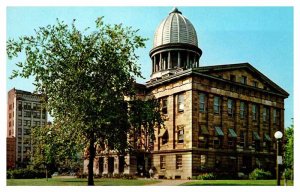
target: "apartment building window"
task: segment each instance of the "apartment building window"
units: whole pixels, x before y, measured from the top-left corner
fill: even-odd
[[[9,114],[9,119],[10,119],[12,115],[11,114],[10,112]]]
[[[163,98],[162,99],[162,112],[163,114],[167,114],[168,112],[168,107],[167,109],[168,105],[168,99],[169,98],[165,97]]]
[[[29,111],[25,111],[24,113],[24,117],[31,117],[31,112]]]
[[[24,105],[24,109],[29,110],[31,110],[31,103],[25,102]]]
[[[22,110],[22,102],[20,100],[18,103],[18,110]]]
[[[241,76],[241,83],[243,84],[247,84],[247,77],[245,76]]]
[[[166,156],[162,155],[161,157],[160,155],[160,169],[166,169]]]
[[[274,124],[278,124],[279,122],[279,110],[277,109],[273,109],[273,122]]]
[[[263,109],[263,122],[267,122],[269,118],[269,108],[265,107]]]
[[[201,112],[205,112],[206,110],[206,95],[203,93],[199,93],[199,111]]]
[[[22,124],[22,120],[18,120],[18,125],[21,126]]]
[[[241,101],[240,104],[240,118],[245,118],[245,110],[246,112],[245,106],[245,102]]]
[[[11,121],[9,121],[9,127],[11,127]]]
[[[219,114],[220,112],[220,97],[216,96],[214,98],[214,113],[215,113]]]
[[[22,115],[22,111],[18,111],[18,116],[21,117]]]
[[[233,110],[234,106],[233,108],[234,103],[232,99],[228,99],[227,104],[228,109],[228,113],[229,115],[233,115]]]
[[[47,111],[43,110],[42,115],[42,119],[46,119],[46,112]]]
[[[258,115],[257,110],[257,105],[256,104],[252,104],[252,118],[255,122],[257,119],[257,113]]]
[[[12,104],[9,105],[9,110],[12,110]]]
[[[182,155],[176,155],[176,169],[182,169]]]
[[[178,95],[178,110],[179,112],[183,112],[184,110],[184,94],[182,93]]]

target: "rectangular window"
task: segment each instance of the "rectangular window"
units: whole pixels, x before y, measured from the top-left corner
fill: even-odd
[[[242,130],[240,133],[240,145],[241,147],[245,147],[245,143],[246,135]]]
[[[247,77],[245,76],[241,76],[241,83],[243,84],[247,84]]]
[[[184,110],[184,94],[179,94],[178,97],[178,110],[179,112],[183,112]]]
[[[22,108],[22,102],[20,100],[18,103],[18,110],[20,110],[21,112]]]
[[[230,75],[230,81],[231,81],[235,82],[236,80],[236,76],[234,75]]]
[[[231,115],[233,114],[233,100],[232,99],[228,99],[227,105],[228,107],[228,114]]]
[[[199,96],[199,111],[201,112],[205,112],[206,110],[206,95],[204,93],[200,93]]]
[[[163,114],[167,114],[168,112],[167,106],[168,104],[168,98],[166,97],[164,98],[162,98],[162,112]]]
[[[274,124],[278,124],[279,122],[280,117],[279,112],[281,112],[277,109],[274,109],[273,112],[273,122]]]
[[[269,118],[269,108],[265,107],[263,109],[263,122],[267,122]]]
[[[176,155],[176,169],[182,169],[182,155]]]
[[[31,117],[31,112],[29,111],[25,111],[24,113],[24,117]]]
[[[178,129],[178,143],[184,143],[184,129],[180,129],[179,131]]]
[[[24,109],[29,110],[31,110],[31,103],[25,102],[24,105]]]
[[[214,98],[214,113],[220,113],[220,97],[216,96]]]
[[[253,81],[253,85],[254,87],[258,87],[258,82],[257,81]]]
[[[22,115],[22,111],[18,111],[18,116],[21,117]]]
[[[252,105],[252,118],[255,122],[257,119],[257,113],[258,115],[257,110],[257,105],[253,104]]]
[[[240,118],[244,118],[245,116],[245,102],[241,101],[240,104]]]
[[[11,117],[11,113],[9,113],[9,120]]]
[[[47,114],[45,110],[43,110],[42,115],[42,119],[46,119],[46,114]]]
[[[166,167],[166,156],[160,156],[160,169],[165,169]]]
[[[21,126],[22,124],[22,120],[18,120],[18,125]]]

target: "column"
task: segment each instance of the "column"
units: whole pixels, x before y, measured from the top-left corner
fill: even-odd
[[[114,170],[113,174],[119,174],[119,157],[116,155],[114,158]]]
[[[157,70],[157,66],[156,55],[154,55],[154,72],[158,71]]]
[[[177,67],[181,67],[181,60],[180,62],[181,58],[180,55],[180,51],[178,51],[178,63]]]
[[[154,71],[154,66],[155,66],[154,62],[154,58],[153,57],[151,58],[152,64],[152,74]]]
[[[171,52],[169,50],[168,55],[168,69],[172,68],[171,67]]]
[[[163,69],[162,68],[163,63],[162,60],[162,53],[160,53],[159,67],[159,70]]]
[[[189,59],[190,54],[191,53],[187,52],[187,63],[186,68],[190,68],[190,64]]]
[[[108,174],[108,158],[106,155],[104,158],[104,164],[103,162],[104,165],[103,170],[103,174]]]

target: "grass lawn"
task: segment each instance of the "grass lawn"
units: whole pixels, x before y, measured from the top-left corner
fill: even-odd
[[[276,186],[277,184],[276,180],[196,180],[194,181],[193,181],[181,184],[181,186]],[[289,180],[287,184],[289,186],[293,186],[293,181],[291,181]],[[282,179],[281,184],[282,185],[284,185],[284,181]]]
[[[51,178],[46,181],[46,179],[7,179],[7,186],[87,186],[87,179],[67,178]],[[140,186],[155,183],[161,181],[153,180],[137,180],[117,179],[94,179],[94,182],[96,186]]]

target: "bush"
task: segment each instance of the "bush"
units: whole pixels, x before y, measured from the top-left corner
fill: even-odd
[[[130,174],[123,174],[123,179],[135,179],[135,176]]]
[[[44,170],[25,169],[24,169],[14,169],[16,170],[11,170],[7,171],[7,179],[25,179],[42,178],[46,178],[46,174]],[[51,174],[49,172],[48,174],[48,178],[51,178]]]
[[[261,169],[256,168],[256,169],[253,170],[249,175],[249,179],[252,180],[259,180],[272,179],[272,175],[270,171],[265,171]]]
[[[212,173],[204,173],[197,176],[198,181],[199,180],[212,180],[216,179],[216,176]]]
[[[293,177],[293,170],[288,168],[288,169],[285,170],[283,174],[283,177],[286,179],[291,179],[292,181]]]

